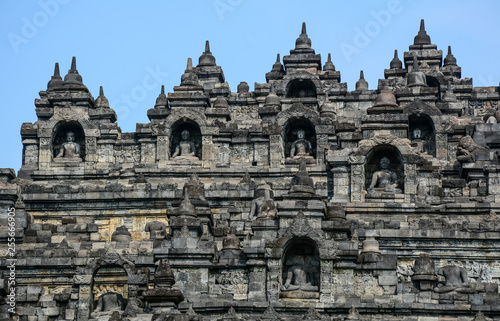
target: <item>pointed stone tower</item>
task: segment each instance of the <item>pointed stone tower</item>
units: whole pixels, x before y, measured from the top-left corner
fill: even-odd
[[[368,82],[366,81],[364,77],[364,73],[362,69],[360,72],[360,77],[358,81],[356,82],[355,89],[357,91],[364,91],[369,90],[368,86]]]
[[[147,115],[150,120],[157,119],[163,119],[167,117],[170,113],[170,108],[169,108],[167,96],[166,97],[165,92],[164,85],[162,85],[160,94],[159,95],[156,100],[155,106],[147,111]]]
[[[272,69],[270,72],[266,73],[266,80],[268,83],[274,80],[282,79],[285,74],[284,68],[280,60],[280,55],[278,52],[277,56],[276,61],[273,65]]]
[[[406,70],[403,69],[403,64],[401,60],[399,59],[397,50],[394,50],[394,56],[390,63],[390,68],[384,70],[384,78],[387,79],[392,79],[400,77],[404,77],[406,74]]]
[[[168,94],[168,99],[170,103],[170,107],[173,109],[180,107],[198,107],[205,108],[210,106],[209,94],[205,92],[196,72],[192,65],[192,59],[188,57],[186,71],[181,77],[181,85],[174,87],[174,92]]]
[[[117,119],[117,116],[114,110],[110,108],[109,102],[107,98],[106,98],[104,94],[103,88],[101,85],[100,88],[99,95],[95,101],[94,108],[89,110],[90,119],[98,121],[102,123],[115,123]],[[113,132],[113,136],[117,136],[117,132]]]
[[[311,41],[306,32],[306,23],[303,21],[301,33],[296,41],[295,49],[290,50],[290,55],[284,56],[283,60],[285,68],[287,74],[293,73],[298,71],[306,69],[321,70],[321,56],[315,54],[315,50],[311,46]]]
[[[432,69],[437,70],[441,67],[442,63],[442,51],[437,49],[436,45],[431,43],[431,40],[425,29],[424,19],[422,19],[420,24],[420,28],[417,34],[414,39],[414,44],[409,46],[409,51],[404,53],[404,62],[407,70],[412,67],[413,59],[413,54],[417,55],[419,62],[423,63],[424,62]]]
[[[59,63],[56,62],[55,64],[54,73],[47,85],[47,91],[48,91],[61,86],[63,83],[62,79],[60,75],[59,67]]]
[[[218,94],[223,93],[226,95],[229,93],[229,87],[227,83],[225,83],[225,79],[223,71],[221,67],[216,65],[216,59],[212,54],[210,50],[210,44],[208,39],[205,44],[205,50],[199,58],[199,63],[194,69],[198,77],[199,84],[204,88],[204,90],[214,95],[216,90]]]
[[[457,65],[457,60],[452,53],[451,46],[448,46],[448,50],[447,55],[444,59],[444,64],[442,68],[441,69],[442,73],[446,76],[450,76],[456,78],[461,78],[461,69],[462,68]]]

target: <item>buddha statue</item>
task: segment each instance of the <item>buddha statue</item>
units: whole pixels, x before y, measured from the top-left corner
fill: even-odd
[[[183,130],[181,133],[181,140],[175,149],[174,153],[172,156],[173,159],[180,160],[199,160],[197,156],[195,156],[196,152],[196,148],[193,141],[190,138],[190,134],[188,130]]]
[[[290,157],[295,158],[308,158],[312,159],[313,158],[310,154],[312,150],[312,146],[310,142],[306,139],[305,138],[305,132],[303,129],[299,129],[298,131],[297,129],[297,140],[295,140],[292,144],[290,151]]]
[[[284,285],[281,287],[281,291],[299,291],[314,292],[319,291],[319,287],[316,284],[316,278],[313,261],[312,257],[298,256],[294,256],[289,259],[287,263],[291,265],[288,269],[286,275],[286,279]]]
[[[424,152],[424,143],[422,139],[422,131],[420,128],[416,128],[411,132],[412,140],[413,144],[417,146],[419,148],[420,152]]]
[[[125,303],[122,295],[118,293],[114,292],[107,292],[98,298],[96,307],[93,312],[102,312],[115,311],[124,310],[124,307]]]
[[[163,239],[166,237],[167,233],[167,228],[165,223],[158,221],[151,221],[146,224],[145,228],[145,232],[149,232],[150,234],[150,239]]]
[[[183,191],[184,195],[188,194],[189,198],[197,204],[194,205],[208,205],[208,204],[205,197],[205,191],[203,181],[202,183],[196,174],[197,173],[192,173],[189,180],[184,184]]]
[[[416,140],[421,140],[422,138],[422,132],[420,128],[415,128],[413,131],[413,139]]]
[[[444,278],[444,281],[441,281],[435,289],[434,287],[434,291],[438,293],[446,293],[451,292],[471,294],[477,292],[470,287],[467,276],[467,271],[462,267],[448,265],[450,266],[445,266],[439,269],[437,273],[441,278]]]
[[[259,184],[255,190],[250,212],[249,215],[249,220],[252,220],[253,218],[262,219],[272,219],[277,215],[277,210],[273,200],[273,192],[271,188],[267,183],[263,182],[262,184]]]
[[[398,188],[397,177],[396,173],[389,169],[390,161],[387,157],[383,157],[380,161],[380,167],[381,169],[375,172],[372,177],[372,181],[368,189],[368,193],[371,194],[375,192],[379,192],[402,193],[401,189]]]
[[[56,159],[61,160],[82,161],[82,160],[80,156],[80,146],[79,144],[75,142],[75,135],[72,131],[66,133],[66,142],[62,144],[59,152],[57,156],[56,155]]]

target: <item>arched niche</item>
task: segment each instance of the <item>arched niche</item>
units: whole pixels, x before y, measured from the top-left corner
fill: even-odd
[[[308,79],[294,79],[289,82],[286,88],[286,98],[303,98],[310,97],[317,98],[317,91],[316,86],[312,80]]]
[[[366,156],[365,166],[364,170],[365,174],[365,190],[367,190],[371,184],[373,179],[374,174],[381,169],[381,160],[385,157],[389,159],[390,163],[388,170],[396,174],[397,187],[404,193],[405,177],[404,164],[402,155],[396,147],[391,145],[382,145],[374,146],[370,152]]]
[[[185,131],[189,132],[189,139],[194,145],[195,151],[195,155],[200,161],[202,158],[202,136],[201,131],[199,125],[195,122],[189,119],[181,119],[176,122],[171,126],[170,137],[170,155],[173,156],[182,139],[182,133]]]
[[[436,149],[435,130],[434,123],[428,115],[424,114],[417,115],[409,115],[409,133],[408,137],[412,142],[420,145],[421,143],[421,148],[430,155],[436,156]]]
[[[316,158],[317,142],[315,129],[312,123],[308,119],[301,117],[291,117],[286,123],[283,127],[283,138],[285,153],[285,157],[292,158],[296,155],[291,155],[291,149],[296,141],[295,148],[297,150],[299,141],[298,134],[299,131],[303,131],[304,135],[303,139],[307,142],[301,142],[304,144],[310,143],[310,149],[309,156],[312,158]]]
[[[124,268],[118,265],[108,265],[100,267],[95,270],[92,278],[91,293],[92,298],[91,301],[91,311],[94,311],[98,306],[99,298],[104,295],[111,296],[101,303],[103,310],[98,312],[107,312],[109,308],[116,308],[120,310],[124,309],[128,295],[129,290],[128,285],[128,273]],[[120,302],[120,298],[122,298],[123,302]],[[115,307],[115,302],[119,306]]]
[[[320,287],[320,258],[318,246],[314,241],[308,238],[292,238],[284,248],[282,259],[282,279],[280,297],[303,298],[313,298],[318,295]]]
[[[55,125],[53,129],[52,144],[53,156],[54,160],[60,153],[63,146],[67,141],[68,137],[68,133],[74,133],[74,143],[78,144],[80,152],[79,153],[81,159],[85,161],[85,134],[81,124],[75,121],[69,121],[67,122],[60,122]]]

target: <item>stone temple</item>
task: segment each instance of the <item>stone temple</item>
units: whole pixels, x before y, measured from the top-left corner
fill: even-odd
[[[11,169],[0,169],[1,320],[44,321],[67,320],[128,321],[355,320],[469,321],[500,320],[500,220],[496,212],[500,210],[500,87],[473,87],[472,79],[461,77],[461,69],[449,46],[445,54],[432,42],[422,22],[413,42],[402,56],[387,57],[387,69],[374,90],[370,90],[362,72],[354,90],[349,92],[329,53],[325,63],[313,49],[304,24],[293,49],[281,59],[279,54],[264,83],[256,83],[253,93],[246,82],[239,83],[236,92],[231,91],[207,43],[196,65],[188,58],[187,68],[171,94],[162,89],[153,108],[146,111],[151,122],[137,125],[135,132],[123,133],[103,91],[94,99],[82,80],[74,60],[63,80],[57,63],[54,74],[35,102],[37,122],[22,124],[23,163],[18,173]]]

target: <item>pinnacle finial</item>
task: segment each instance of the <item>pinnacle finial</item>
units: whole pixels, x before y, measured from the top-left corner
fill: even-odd
[[[409,73],[407,79],[407,84],[409,87],[416,86],[422,86],[427,87],[426,74],[425,76],[424,72],[420,71],[420,68],[416,52],[413,52],[413,63],[412,61],[413,66],[412,70]],[[422,62],[425,63],[425,61]]]
[[[359,91],[368,90],[368,84],[366,80],[364,78],[364,74],[363,70],[360,70],[360,79],[356,82],[355,87],[356,89],[354,90]]]
[[[68,70],[68,74],[64,77],[64,80],[65,84],[82,84],[82,77],[80,76],[78,71],[76,67],[76,58],[74,55],[72,58],[71,68]]]
[[[399,59],[398,57],[398,53],[397,49],[395,50],[394,51],[394,57],[390,63],[390,68],[393,69],[401,69],[402,67],[402,63]]]
[[[453,55],[451,50],[451,46],[448,46],[448,52],[446,57],[445,57],[443,66],[455,66],[457,65],[457,61],[455,57]]]
[[[70,71],[74,71],[73,72],[77,70],[76,67],[76,58],[74,55],[72,58],[71,68]]]
[[[199,61],[198,66],[214,66],[216,65],[215,58],[210,51],[210,45],[209,40],[206,40],[205,45],[205,50],[199,58]]]
[[[323,68],[324,71],[335,71],[335,67],[331,60],[331,53],[328,53],[328,57]]]
[[[425,28],[424,19],[421,19],[420,26],[420,30],[421,32],[425,32]]]
[[[194,71],[192,64],[192,58],[188,58],[187,60],[187,64],[186,69],[184,73],[181,77],[181,86],[190,85],[198,86],[199,85],[198,81],[198,77],[196,73]]]
[[[282,64],[281,63],[280,58],[280,54],[278,53],[276,58],[276,62],[273,65],[271,72],[276,72],[280,74],[282,74],[284,73],[284,69]]]
[[[295,49],[311,49],[311,41],[307,35],[306,30],[306,24],[304,21],[302,24],[302,28],[301,33],[297,39],[295,45],[296,45]]]
[[[196,216],[196,212],[195,207],[192,203],[189,196],[189,192],[188,188],[185,187],[183,192],[184,196],[178,210],[180,215],[195,216]]]
[[[54,77],[60,77],[59,65],[56,61],[54,71]]]
[[[50,90],[54,88],[62,85],[62,79],[60,75],[59,66],[59,65],[56,61],[54,69],[54,74],[51,78],[47,85],[47,90]]]
[[[420,70],[419,67],[417,55],[414,52],[413,55],[413,71],[418,71]]]
[[[429,45],[431,44],[431,40],[429,34],[428,36],[425,30],[425,28],[424,19],[421,19],[420,28],[420,29],[417,35],[414,39],[414,45]]]
[[[95,101],[95,108],[109,108],[109,103],[108,99],[104,96],[103,87],[104,86],[100,86],[99,93],[99,95]]]
[[[168,102],[164,89],[164,85],[161,86],[161,91],[157,99],[156,98],[155,108],[164,108],[168,107]]]
[[[299,164],[299,171],[305,172],[303,171],[307,172],[307,168],[305,160],[301,160],[301,162]]]

